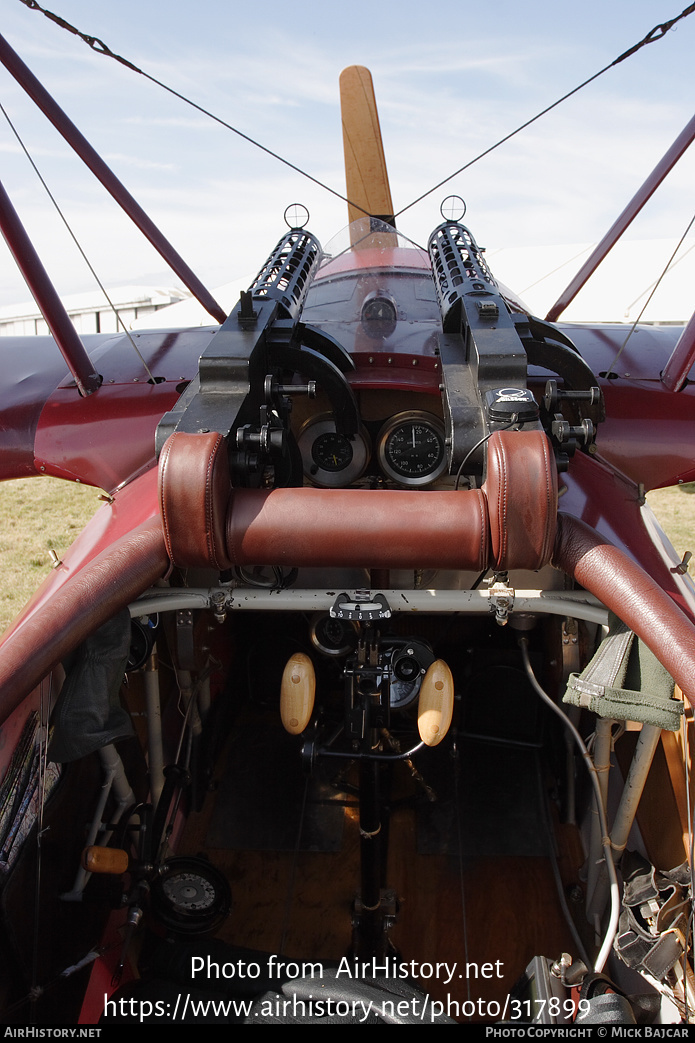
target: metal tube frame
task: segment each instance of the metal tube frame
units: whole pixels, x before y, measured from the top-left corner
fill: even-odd
[[[336,588],[330,591],[312,588],[279,590],[242,587],[214,587],[210,588],[155,588],[129,606],[131,617],[185,609],[209,609],[223,615],[240,611],[287,611],[310,612],[329,611],[336,601]],[[384,594],[392,612],[439,614],[443,613],[486,614],[495,612],[495,592],[490,590],[384,590]],[[596,598],[584,591],[540,590],[515,590],[511,612],[515,614],[548,614],[566,616],[604,625],[608,622],[608,611]]]

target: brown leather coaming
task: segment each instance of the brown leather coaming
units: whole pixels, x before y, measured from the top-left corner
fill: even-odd
[[[494,569],[539,569],[549,560],[556,532],[557,482],[554,458],[546,437],[541,431],[519,432],[504,431],[491,435],[487,479],[482,490],[448,491],[287,488],[268,491],[241,489],[230,491],[224,440],[217,434],[173,434],[166,443],[160,461],[160,501],[167,545],[172,562],[183,567],[205,565],[219,570],[234,565],[276,565],[326,567]]]
[[[301,567],[442,568],[479,570],[486,567],[489,556],[489,530],[485,497],[481,491],[423,493],[419,491],[290,488],[268,491],[234,490],[227,520],[227,547],[230,560],[237,564],[269,563]]]
[[[544,432],[535,431],[497,432],[489,438],[488,469],[484,489],[488,504],[491,534],[491,567],[499,571],[517,568],[537,570],[549,561],[555,539],[558,496],[557,471],[551,447]]]
[[[226,442],[220,433],[189,434],[174,432],[166,442],[160,455],[159,470],[159,499],[167,551],[173,564],[182,567],[213,567],[220,571],[228,567],[225,538],[225,522],[231,489]]]
[[[645,642],[681,688],[691,705],[695,706],[695,627],[676,604],[647,573],[624,552],[599,535],[592,527],[572,516],[561,513],[558,517],[558,530],[552,563],[573,578],[611,610]]]

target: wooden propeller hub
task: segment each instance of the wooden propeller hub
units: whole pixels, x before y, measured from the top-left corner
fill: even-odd
[[[315,671],[311,659],[305,653],[296,653],[287,662],[282,676],[280,706],[282,723],[287,732],[294,735],[299,734],[307,727],[313,711],[315,696]]]
[[[422,682],[418,704],[418,731],[423,742],[430,747],[440,743],[447,733],[452,721],[454,697],[454,684],[452,674],[447,664],[442,660],[436,660],[428,669]]]

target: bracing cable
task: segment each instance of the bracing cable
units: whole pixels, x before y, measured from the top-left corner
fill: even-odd
[[[334,189],[261,143],[137,66],[122,56],[116,54],[99,38],[83,33],[61,17],[41,7],[36,0],[19,0],[26,6],[43,14],[58,25],[80,38],[94,50],[111,58],[144,77],[279,161],[349,205],[366,214],[365,210]],[[532,124],[609,70],[647,45],[663,38],[677,23],[695,11],[695,3],[691,3],[677,16],[654,27],[639,41],[627,49],[615,59],[522,124],[402,208],[394,216],[394,220],[399,216]]]
[[[628,342],[634,332],[657,289],[664,278],[673,265],[674,260],[684,241],[695,222],[695,213],[687,226],[660,275],[654,284],[643,306],[624,339],[623,343],[606,371],[610,374],[620,358]]]
[[[621,55],[516,128],[425,192],[395,214],[394,219],[415,205],[515,136],[584,88],[615,66],[648,44],[660,39],[679,21],[695,11],[695,2],[673,19],[655,26],[643,39],[625,51]]]
[[[0,102],[0,109],[31,166],[37,176],[91,274],[95,280],[115,317],[117,327],[120,326],[140,360],[148,376],[149,382],[153,384],[157,382],[137,346],[130,332],[126,327],[121,316],[117,310],[102,282],[82,247],[66,217],[31,155],[4,107]]]

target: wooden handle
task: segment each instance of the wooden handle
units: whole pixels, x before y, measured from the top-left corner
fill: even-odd
[[[315,695],[315,671],[311,660],[305,653],[296,653],[288,661],[283,672],[280,703],[281,717],[284,728],[291,734],[299,734],[306,728],[313,711]]]
[[[82,864],[84,869],[91,873],[110,874],[120,875],[128,870],[129,860],[128,854],[125,850],[98,846],[91,846],[84,849],[82,853]]]
[[[434,746],[441,742],[447,733],[451,723],[453,713],[454,691],[453,677],[447,664],[442,660],[436,660],[427,671],[421,685],[418,706],[418,730],[421,738],[427,746]]]

